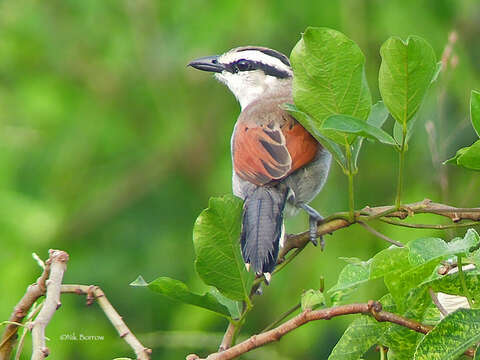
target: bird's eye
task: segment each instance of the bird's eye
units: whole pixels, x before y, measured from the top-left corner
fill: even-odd
[[[246,60],[240,60],[236,62],[236,67],[237,67],[239,71],[247,71],[252,69],[252,65],[250,61]]]

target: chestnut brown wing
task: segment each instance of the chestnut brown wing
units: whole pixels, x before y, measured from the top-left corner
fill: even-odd
[[[245,123],[238,123],[236,129],[233,141],[233,157],[234,169],[240,178],[258,185],[264,185],[272,181],[282,179],[294,171],[305,165],[313,159],[316,153],[318,144],[314,138],[295,120],[288,121],[281,126],[271,123],[264,125],[253,125]]]

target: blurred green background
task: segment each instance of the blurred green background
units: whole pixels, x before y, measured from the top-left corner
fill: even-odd
[[[228,90],[208,75],[185,67],[190,60],[244,45],[264,45],[289,54],[307,25],[333,27],[355,40],[367,56],[367,75],[375,103],[379,98],[377,81],[380,45],[391,35],[419,35],[430,41],[440,59],[452,30],[458,34],[447,67],[429,94],[407,154],[405,202],[418,201],[425,197],[463,207],[478,206],[479,175],[441,163],[460,147],[469,145],[476,139],[467,114],[471,88],[480,89],[480,2],[476,0],[357,0],[331,1],[117,0],[1,0],[0,11],[0,320],[6,320],[28,285],[36,279],[41,270],[31,257],[33,251],[45,259],[49,248],[65,249],[71,256],[64,282],[100,285],[135,334],[154,351],[153,359],[182,359],[191,351],[203,356],[215,350],[227,324],[222,318],[190,306],[174,303],[143,288],[133,288],[127,285],[141,273],[148,281],[162,275],[180,279],[200,293],[206,290],[194,272],[191,232],[194,219],[208,203],[208,197],[230,193],[231,172],[229,138],[240,107]],[[333,286],[344,263],[338,256],[367,258],[388,245],[356,225],[327,237],[326,251],[309,247],[255,300],[256,306],[243,330],[244,335],[258,332],[297,302],[303,289],[318,288],[320,275],[325,277],[327,287]],[[95,304],[87,309],[84,298],[66,294],[62,299],[63,305],[47,328],[52,359],[109,359],[133,355]],[[275,343],[244,357],[252,359],[325,359],[352,317],[306,325]],[[363,152],[356,184],[356,208],[393,203],[397,170],[397,154],[390,148],[368,142]],[[334,163],[327,186],[312,204],[324,215],[347,209],[346,179]],[[398,241],[433,235],[449,238],[456,234],[421,230],[411,231],[373,223],[376,228]],[[353,301],[380,297],[386,290],[380,281],[361,290]],[[308,220],[303,214],[287,221],[287,232],[305,231]],[[105,336],[103,341],[61,341],[61,334]],[[436,221],[440,219],[417,216],[415,222]],[[28,339],[23,358],[30,358],[30,343]],[[369,358],[379,358],[373,350]]]

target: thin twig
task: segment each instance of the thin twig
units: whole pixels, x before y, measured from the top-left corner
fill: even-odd
[[[383,311],[380,303],[372,300],[367,303],[345,305],[324,309],[312,311],[313,310],[306,310],[279,326],[269,331],[253,336],[239,344],[232,347],[225,351],[211,354],[203,359],[194,354],[187,355],[187,360],[225,360],[232,359],[261,346],[281,339],[286,334],[311,321],[326,319],[327,320],[337,316],[352,314],[361,314],[370,315],[380,322],[391,322],[423,334],[428,333],[433,327],[422,324],[415,320],[409,319],[389,312]],[[470,356],[474,354],[470,348],[464,353]]]
[[[89,305],[96,300],[105,314],[117,331],[121,338],[125,340],[130,347],[134,350],[138,360],[150,360],[150,357],[152,350],[142,345],[140,342],[130,330],[121,317],[105,296],[104,292],[98,286],[76,285],[61,285],[61,293],[72,293],[80,295],[87,295],[87,305]]]
[[[291,308],[285,312],[274,322],[269,325],[264,329],[263,328],[262,333],[272,329],[273,328],[277,326],[285,319],[301,307],[301,303],[300,302],[296,304]]]
[[[479,226],[480,222],[453,223],[455,224],[421,224],[407,223],[399,221],[392,219],[382,217],[379,220],[386,223],[397,226],[412,228],[421,229],[430,229],[443,230],[448,229],[468,227]]]
[[[443,316],[447,316],[448,314],[448,312],[444,307],[439,300],[437,295],[433,290],[432,288],[429,288],[429,293],[431,297],[433,302],[439,310],[440,312]]]
[[[361,221],[357,221],[357,223],[361,225],[363,227],[368,231],[374,235],[398,247],[404,247],[404,245],[400,242],[394,240],[379,232],[365,223]]]
[[[15,355],[15,360],[19,360],[22,352],[23,348],[24,341],[29,330],[29,326],[32,324],[28,322],[35,317],[41,309],[43,305],[43,301],[41,303],[37,305],[36,303],[32,306],[31,310],[28,315],[26,321],[26,325],[24,326],[22,334],[18,343]]]
[[[50,258],[46,261],[50,263],[50,275],[47,283],[46,298],[41,310],[33,323],[32,330],[32,360],[42,360],[49,355],[49,350],[46,345],[45,334],[45,329],[56,311],[61,306],[60,299],[60,290],[63,277],[69,257],[66,252],[59,250],[53,250],[49,250]]]

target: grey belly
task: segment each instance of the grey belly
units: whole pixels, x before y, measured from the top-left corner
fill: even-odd
[[[291,189],[292,196],[289,197],[286,208],[286,214],[293,215],[298,211],[298,205],[308,203],[315,198],[325,184],[328,174],[331,162],[331,154],[326,150],[321,148],[317,153],[313,161],[307,165],[286,177],[281,182]],[[244,200],[246,196],[256,185],[242,179],[233,171],[232,183],[233,193]]]

